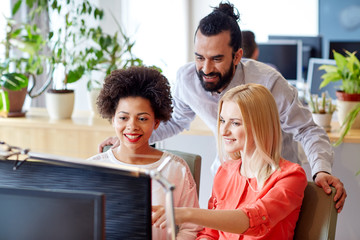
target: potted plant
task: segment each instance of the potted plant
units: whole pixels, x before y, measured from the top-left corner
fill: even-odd
[[[0,82],[2,99],[0,98],[1,109],[2,115],[11,117],[24,116],[25,114],[22,109],[25,99],[27,93],[32,98],[39,96],[43,91],[39,91],[34,94],[33,90],[36,83],[36,75],[43,73],[43,65],[42,64],[44,57],[41,53],[45,43],[37,26],[23,23],[19,24],[14,20],[10,18],[7,18],[7,28],[5,40],[0,44],[4,45],[5,50],[5,54],[0,60]],[[28,89],[29,80],[33,82],[32,87]],[[49,82],[48,81],[41,89],[47,88]]]
[[[46,95],[46,105],[50,118],[57,119],[70,118],[73,110],[75,97],[74,90],[68,88],[68,84],[74,83],[81,79],[85,74],[86,65],[82,60],[82,46],[86,45],[88,33],[88,27],[85,23],[90,19],[99,20],[103,18],[103,11],[91,5],[89,1],[84,1],[78,5],[73,1],[68,1],[64,2],[52,1],[51,8],[51,16],[57,18],[65,20],[56,32],[50,32],[49,37],[49,41],[52,52],[51,61],[54,68],[54,74],[53,87],[49,89]]]
[[[102,81],[106,75],[110,74],[114,69],[124,69],[131,66],[140,66],[144,65],[142,60],[134,55],[132,51],[135,41],[132,41],[124,32],[114,16],[112,16],[118,28],[118,30],[113,34],[104,33],[100,27],[89,29],[89,38],[93,40],[94,44],[92,47],[86,48],[83,54],[83,62],[86,62],[86,71],[89,75],[87,85],[90,104],[92,112],[96,117],[96,100],[102,86]],[[161,72],[161,69],[155,66],[150,66],[156,69]]]
[[[118,30],[113,34],[104,33],[100,27],[90,29],[89,34],[89,38],[95,43],[90,47],[85,49],[83,53],[83,61],[86,62],[86,71],[89,75],[87,85],[88,93],[91,109],[94,115],[96,112],[96,100],[102,86],[102,80],[115,69],[122,69],[136,65],[143,65],[143,61],[132,54],[132,49],[135,43],[123,32],[119,24],[118,25]]]
[[[333,113],[336,109],[336,105],[332,104],[332,100],[330,97],[326,97],[326,92],[323,92],[321,98],[319,98],[317,94],[311,95],[310,93],[310,97],[309,104],[312,114],[314,122],[318,125],[322,127],[327,131],[330,131],[331,127],[331,121]]]
[[[339,90],[338,89],[336,93],[337,99],[337,106],[338,116],[339,122],[341,126],[341,135],[339,139],[335,144],[336,146],[340,144],[345,136],[351,128],[360,128],[360,115],[358,115],[360,108],[360,60],[355,56],[356,52],[350,53],[349,51],[345,51],[346,55],[344,56],[337,52],[333,50],[334,58],[337,64],[335,66],[327,65],[323,65],[318,68],[326,71],[322,76],[323,80],[319,88],[326,86],[329,82],[341,81],[342,83]]]

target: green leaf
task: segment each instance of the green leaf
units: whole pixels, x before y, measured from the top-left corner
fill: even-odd
[[[2,75],[0,81],[2,86],[7,89],[15,91],[17,91],[23,88],[28,86],[28,79],[25,75],[18,73],[6,73]]]
[[[335,147],[340,145],[347,134],[351,128],[351,127],[360,111],[360,103],[359,103],[353,107],[346,117],[341,127],[340,126],[341,132],[341,134],[338,140],[334,144]]]
[[[77,81],[84,75],[85,71],[85,67],[81,66],[78,67],[78,68],[74,70],[70,70],[68,74],[67,81],[67,83],[73,83]]]
[[[10,105],[9,103],[8,92],[2,89],[0,89],[0,116],[4,116],[6,117],[9,111]]]
[[[15,4],[12,10],[12,15],[15,15],[18,11],[21,5],[22,1],[23,0],[18,0]]]

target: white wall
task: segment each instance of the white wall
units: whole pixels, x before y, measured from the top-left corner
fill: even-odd
[[[250,1],[246,0],[235,0],[231,1],[238,10],[240,14],[240,19],[239,23],[241,30],[252,30],[255,34],[258,42],[266,41],[269,34],[284,35],[318,35],[318,0],[254,0]],[[198,0],[192,2],[192,5],[194,14],[192,26],[194,32],[201,18],[210,13],[213,7],[218,5],[220,1],[212,0]]]
[[[211,6],[217,6],[220,1],[210,0],[176,0],[172,1],[164,0],[105,0],[99,1],[99,6],[104,8],[105,12],[105,17],[103,27],[109,32],[114,31],[116,27],[112,18],[110,12],[119,20],[126,33],[135,41],[134,54],[144,60],[146,65],[156,65],[162,68],[163,72],[172,83],[175,79],[177,69],[185,63],[193,60],[193,35],[200,19],[212,11]],[[235,0],[231,2],[238,8],[241,19],[239,23],[242,30],[251,30],[255,32],[258,42],[266,41],[269,34],[304,35],[318,35],[318,1],[314,0],[254,0],[250,1],[242,0]],[[89,109],[89,105],[86,99],[86,92],[85,83],[80,82],[73,86],[78,89],[77,93],[75,109]]]
[[[6,21],[5,17],[9,17],[10,15],[10,2],[6,1],[1,3],[3,4],[2,5],[0,9],[0,16],[1,14],[0,21],[0,41],[2,41],[5,39],[6,33]],[[5,47],[2,45],[0,45],[0,60],[2,60],[5,53]]]

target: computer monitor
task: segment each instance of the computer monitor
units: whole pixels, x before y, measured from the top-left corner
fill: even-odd
[[[345,51],[343,50],[346,50],[352,53],[352,52],[357,51],[356,55],[360,60],[360,41],[330,41],[329,44],[329,59],[334,59],[333,52],[333,50],[343,55],[345,55]]]
[[[269,42],[258,43],[259,51],[259,56],[258,61],[270,64],[275,66],[279,71],[290,83],[295,85],[297,82],[302,80],[302,45],[301,41],[283,40],[274,40]]]
[[[321,93],[327,91],[329,96],[333,99],[336,99],[336,90],[338,90],[341,83],[340,81],[336,82],[331,82],[326,86],[320,89],[320,85],[323,80],[321,77],[325,72],[324,70],[320,70],[319,67],[322,65],[336,65],[336,64],[335,60],[327,59],[315,58],[311,58],[309,62],[309,69],[307,79],[307,83],[310,94],[316,94],[320,96],[321,96]]]
[[[84,239],[93,240],[104,239],[104,210],[104,194],[96,192],[82,191],[58,190],[47,190],[31,188],[18,188],[0,187],[0,238],[16,240],[25,239],[35,239],[39,240],[58,239],[79,240]]]
[[[302,41],[303,66],[303,78],[306,80],[308,70],[308,66],[310,58],[323,58],[322,49],[322,43],[323,39],[322,36],[301,36],[281,35],[270,35],[268,36],[269,40],[298,40]]]
[[[64,162],[60,161],[48,160],[46,156],[42,160],[40,156],[34,161],[28,160],[20,165],[17,170],[13,170],[15,164],[13,160],[0,160],[0,187],[23,188],[32,188],[58,190],[84,191],[99,192],[105,194],[105,235],[106,239],[151,239],[151,177],[145,172],[138,170],[125,170],[92,164],[81,164],[68,161]],[[4,227],[8,222],[1,223]],[[34,222],[37,216],[33,216]],[[55,233],[52,239],[56,239]],[[20,215],[19,217],[30,217]]]

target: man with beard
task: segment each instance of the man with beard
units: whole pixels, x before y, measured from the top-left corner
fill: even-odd
[[[299,141],[302,145],[311,167],[314,181],[319,186],[327,193],[331,192],[329,185],[336,187],[335,202],[339,213],[342,209],[347,195],[342,183],[339,179],[330,174],[334,156],[333,150],[330,144],[329,139],[325,131],[314,123],[310,111],[300,103],[296,89],[289,84],[278,71],[268,65],[252,60],[241,60],[243,53],[241,46],[241,32],[238,24],[239,14],[235,14],[233,5],[229,3],[221,3],[214,11],[201,20],[195,34],[195,62],[189,63],[180,68],[177,74],[177,79],[173,91],[173,103],[174,107],[172,117],[168,122],[161,124],[157,130],[153,132],[150,141],[154,142],[165,139],[180,133],[185,129],[189,129],[191,123],[197,114],[213,132],[215,137],[217,133],[217,107],[219,99],[230,89],[241,84],[252,83],[262,84],[272,92],[278,107],[283,135],[283,146],[282,157],[293,162],[300,163],[293,147],[294,141]],[[115,144],[115,138],[109,138],[100,145],[100,152],[104,145]],[[214,173],[220,164],[218,157],[211,166]]]

